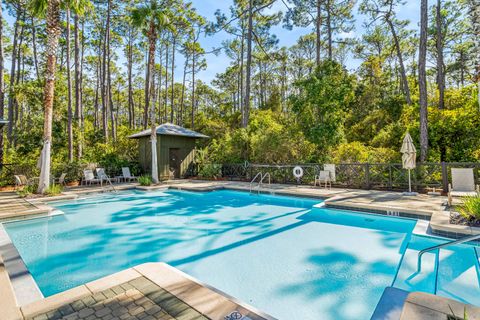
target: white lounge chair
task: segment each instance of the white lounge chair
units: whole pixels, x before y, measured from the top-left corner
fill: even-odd
[[[448,203],[450,206],[452,205],[453,197],[457,197],[474,196],[478,194],[480,190],[478,185],[475,185],[474,172],[472,168],[451,168],[452,179],[452,183],[448,186]]]
[[[122,167],[122,180],[123,178],[125,182],[129,181],[137,181],[138,179],[139,178],[131,174],[129,167]]]
[[[29,179],[24,175],[14,175],[15,181],[15,189],[18,189],[19,187],[23,187],[31,185],[33,185],[35,181],[35,178],[31,179]]]
[[[89,169],[85,169],[87,170],[83,170],[84,176],[84,178],[82,182],[83,183],[86,185],[90,185],[93,183],[101,183],[101,180],[97,178],[95,178],[93,171]]]
[[[60,185],[65,185],[65,181],[66,173],[62,173],[59,178],[55,178],[53,179],[53,183],[58,183]]]
[[[315,176],[314,186],[318,185],[321,186],[321,183],[325,183],[325,188],[331,188],[331,178],[330,171],[319,171],[319,174]]]
[[[324,164],[324,170],[330,172],[330,176],[331,182],[336,182],[336,171],[335,164]]]
[[[103,181],[109,181],[110,183],[112,182],[116,182],[119,180],[116,178],[111,178],[107,175],[106,174],[104,168],[96,168],[96,171],[98,179],[100,179],[100,184],[103,185]]]

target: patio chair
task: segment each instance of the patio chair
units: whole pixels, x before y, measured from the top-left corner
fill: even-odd
[[[93,183],[100,183],[101,181],[100,179],[96,178],[95,177],[93,171],[89,169],[85,169],[87,170],[83,170],[84,177],[82,183],[85,183],[85,185],[90,185]]]
[[[123,178],[125,182],[135,181],[139,180],[137,179],[139,178],[131,174],[129,167],[122,167],[122,180]]]
[[[118,179],[116,178],[110,178],[105,172],[104,168],[96,168],[96,171],[98,179],[100,179],[100,183],[103,187],[103,181],[107,181],[111,183],[112,182],[118,182]]]
[[[331,182],[336,182],[336,169],[335,164],[324,164],[324,170],[330,172],[330,178]]]
[[[15,181],[15,189],[17,189],[20,187],[24,187],[33,184],[33,180],[30,179],[30,180],[24,175],[14,175]]]
[[[480,191],[478,185],[475,185],[474,173],[473,168],[451,168],[452,179],[452,183],[448,186],[448,203],[450,207],[453,201],[453,197],[460,197],[473,196],[477,195]]]
[[[331,188],[331,178],[330,171],[319,171],[319,174],[315,176],[314,186],[318,185],[321,186],[321,183],[325,183],[325,188]]]
[[[66,173],[62,173],[59,178],[54,178],[53,181],[54,184],[57,183],[60,185],[64,185],[66,184],[65,181]]]

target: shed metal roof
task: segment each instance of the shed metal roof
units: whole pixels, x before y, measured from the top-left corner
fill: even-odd
[[[5,119],[0,118],[0,129],[7,124],[8,124],[8,120],[3,120]]]
[[[156,127],[156,131],[158,136],[159,135],[180,136],[194,138],[210,138],[205,135],[192,130],[187,129],[180,126],[169,123],[165,123]],[[151,129],[147,129],[137,133],[129,136],[129,138],[139,138],[151,135]]]

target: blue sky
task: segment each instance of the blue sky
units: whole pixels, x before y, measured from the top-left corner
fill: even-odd
[[[191,0],[199,13],[209,20],[213,20],[215,11],[219,9],[228,15],[229,13],[229,8],[232,4],[234,0]],[[207,69],[198,74],[198,78],[208,83],[213,79],[217,73],[223,72],[230,62],[228,58],[223,54],[216,56],[214,54],[207,56]],[[305,34],[311,32],[311,28],[295,28],[292,30],[288,30],[279,25],[272,28],[271,32],[275,34],[279,40],[279,46],[292,46],[300,36]],[[397,10],[397,14],[400,19],[407,19],[411,21],[410,28],[414,29],[418,29],[419,13],[419,0],[406,0],[406,4]],[[206,51],[210,51],[212,47],[219,48],[222,42],[230,36],[223,32],[215,35],[201,39],[201,42]],[[355,8],[355,29],[352,33],[353,36],[360,37],[363,31],[363,24],[365,17],[357,13],[357,8]],[[179,56],[176,71],[176,80],[180,81],[183,59]],[[281,10],[285,11],[286,9],[282,1],[278,1],[268,10],[275,11]],[[358,61],[350,57],[347,62],[347,68],[354,69],[358,66]],[[12,26],[13,20],[4,9],[4,14],[7,21]],[[125,60],[121,56],[120,61]],[[122,55],[121,51],[117,54]]]

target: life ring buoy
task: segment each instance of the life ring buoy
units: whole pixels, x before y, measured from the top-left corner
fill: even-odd
[[[295,166],[293,169],[293,175],[298,179],[302,177],[303,177],[304,172],[302,167],[298,166]]]

